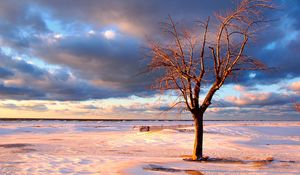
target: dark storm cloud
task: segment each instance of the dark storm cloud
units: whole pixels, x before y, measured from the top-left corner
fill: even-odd
[[[211,11],[228,7],[229,4],[232,4],[228,1],[210,0],[189,0],[188,2],[184,0],[163,0],[165,1],[157,0],[144,1],[136,0],[117,1],[105,0],[91,0],[87,1],[83,0],[79,0],[75,1],[69,0],[62,1],[58,0],[52,1],[37,1],[38,4],[43,7],[49,8],[55,18],[63,20],[70,23],[75,21],[80,22],[86,22],[94,26],[101,27],[109,25],[123,26],[128,33],[130,29],[134,32],[139,32],[143,35],[152,35],[152,31],[157,31],[158,27],[158,23],[165,19],[168,14],[179,20],[194,20],[198,17],[202,17],[206,18],[207,15],[212,15]],[[129,30],[125,28],[130,27]]]
[[[10,77],[14,75],[14,73],[8,69],[1,67],[0,68],[0,78],[6,78]]]
[[[106,87],[111,84],[117,89],[126,93],[130,93],[138,95],[144,91],[147,86],[150,86],[149,81],[153,81],[152,77],[144,77],[147,75],[139,75],[143,69],[141,49],[141,44],[136,38],[124,36],[121,33],[117,35],[115,40],[108,40],[101,35],[89,36],[68,36],[50,45],[45,45],[37,46],[37,49],[34,51],[37,56],[42,58],[48,62],[70,68],[77,76],[88,80],[93,81],[101,87],[102,86]]]
[[[64,70],[56,70],[53,74],[47,70],[21,60],[14,60],[9,57],[1,57],[0,77],[2,80],[16,78],[24,81],[13,86],[2,85],[2,92],[22,92],[29,95],[25,96],[13,96],[13,93],[3,94],[5,98],[22,99],[40,99],[73,100],[101,99],[112,97],[123,97],[131,95],[148,95],[152,93],[147,88],[153,81],[153,76],[141,75],[137,76],[143,67],[142,60],[143,56],[142,47],[146,36],[156,38],[160,29],[159,22],[164,21],[169,14],[177,21],[191,23],[200,19],[204,19],[209,15],[213,16],[213,11],[224,9],[232,5],[231,1],[209,0],[192,0],[188,1],[182,0],[151,0],[147,1],[135,0],[118,1],[104,0],[81,0],[73,1],[69,0],[25,1],[15,1],[7,0],[0,2],[0,39],[1,47],[9,47],[19,54],[25,54],[42,60],[49,64],[61,66]],[[265,72],[257,73],[255,78],[249,78],[248,73],[240,78],[242,82],[250,84],[277,82],[283,78],[300,76],[300,60],[298,52],[300,44],[299,37],[300,26],[299,21],[300,15],[299,2],[295,1],[281,4],[279,0],[280,10],[273,13],[275,18],[281,17],[259,35],[255,44],[252,44],[248,52],[260,58],[270,66],[278,68],[275,72]],[[62,37],[54,39],[52,35],[60,31],[50,31],[57,26],[49,26],[47,19],[58,22],[60,30],[65,30]],[[111,28],[116,29],[117,35],[115,39],[109,40],[103,37],[101,31]],[[95,31],[97,35],[87,35],[86,31],[81,31],[86,25]],[[72,80],[70,72],[75,76],[77,80]],[[71,34],[67,32],[73,30]],[[274,48],[270,47],[274,43]],[[53,40],[50,44],[49,39]]]
[[[263,84],[269,84],[276,83],[282,80],[287,78],[289,79],[300,76],[300,71],[299,67],[300,63],[300,55],[297,53],[300,48],[300,27],[299,23],[300,13],[300,1],[273,1],[277,3],[278,9],[274,12],[269,15],[269,19],[273,19],[266,28],[258,33],[255,41],[251,43],[247,50],[247,53],[259,59],[265,63],[270,69],[266,71],[260,71],[256,72],[255,78],[249,78],[249,73],[245,73],[239,78],[240,82],[245,83],[248,85]]]
[[[113,84],[119,88],[129,93],[136,95],[151,94],[152,92],[144,92],[153,83],[154,77],[147,75],[138,75],[144,67],[142,63],[142,43],[147,35],[152,36],[152,33],[156,33],[160,28],[159,23],[166,18],[168,14],[172,15],[179,20],[185,20],[188,18],[195,20],[195,14],[199,14],[204,13],[209,14],[212,9],[217,9],[229,3],[214,3],[218,5],[213,5],[207,1],[194,1],[190,3],[186,3],[183,1],[164,1],[164,4],[159,1],[152,1],[144,2],[143,1],[126,1],[126,3],[113,1],[63,1],[41,1],[38,5],[51,9],[51,14],[57,19],[59,19],[65,23],[82,23],[87,22],[89,25],[98,27],[113,26],[117,26],[120,32],[115,40],[108,40],[99,36],[90,37],[82,35],[80,36],[71,36],[64,38],[54,45],[36,49],[38,57],[55,64],[61,64],[69,67],[75,71],[77,75],[86,79],[99,80],[108,84]]]
[[[128,93],[123,93],[106,88],[97,87],[82,79],[74,77],[71,77],[70,73],[66,70],[62,69],[56,69],[52,72],[50,72],[46,69],[41,68],[32,64],[30,64],[23,60],[18,60],[2,54],[0,54],[0,58],[3,62],[0,62],[0,67],[6,67],[1,71],[5,72],[1,78],[3,80],[9,80],[9,83],[0,83],[0,98],[3,99],[31,100],[78,100],[101,99],[112,97],[119,97],[128,96]],[[9,74],[9,78],[7,77]]]
[[[13,57],[8,56],[3,53],[0,53],[0,57],[1,61],[0,64],[6,71],[10,71],[11,76],[16,74],[16,73],[26,75],[29,75],[37,79],[43,78],[47,72],[44,70],[32,64],[30,64],[23,60],[13,59],[11,58]],[[14,73],[12,72],[16,72]]]
[[[83,76],[94,78],[94,77],[98,77],[104,81],[121,82],[125,80],[134,75],[134,71],[139,62],[138,59],[140,55],[139,50],[140,44],[132,38],[126,38],[121,37],[116,40],[108,40],[101,36],[69,36],[64,38],[49,46],[41,46],[35,51],[38,56],[42,57],[49,62],[66,66],[73,68],[76,70],[80,71]]]
[[[22,100],[39,99],[43,99],[45,96],[46,95],[42,92],[38,90],[33,89],[26,87],[22,87],[6,86],[2,84],[0,84],[0,95],[1,99],[13,99]]]
[[[19,49],[25,48],[29,47],[31,42],[38,39],[35,35],[40,33],[44,33],[49,32],[45,22],[41,15],[37,12],[33,10],[32,4],[15,0],[7,1],[1,1],[0,12],[0,37],[5,43],[6,47],[8,46],[15,47]],[[22,51],[21,49],[17,51]]]
[[[209,15],[213,15],[213,11],[226,9],[232,3],[227,1],[217,2],[207,1],[190,1],[188,2],[180,0],[168,0],[163,2],[155,0],[144,2],[136,0],[132,0],[125,3],[113,1],[92,1],[86,2],[82,1],[70,2],[66,1],[62,4],[58,1],[43,1],[40,5],[50,8],[55,16],[63,20],[70,22],[75,19],[79,21],[87,21],[91,24],[97,26],[103,26],[111,24],[118,24],[123,22],[132,26],[132,30],[138,29],[138,31],[142,31],[142,36],[147,35],[153,36],[153,31],[157,36],[157,32],[160,28],[158,23],[164,20],[169,14],[179,21],[187,21],[192,22],[199,19],[204,19]],[[300,75],[297,65],[300,65],[300,59],[296,52],[299,47],[299,36],[294,33],[296,38],[291,39],[293,32],[299,32],[300,2],[295,1],[287,3],[279,1],[273,1],[278,5],[278,10],[270,14],[269,18],[274,20],[267,28],[259,33],[256,41],[251,46],[249,53],[261,59],[270,67],[276,68],[276,71],[262,72],[258,72],[256,79],[250,79],[247,72],[241,77],[241,81],[248,83],[250,82],[265,83],[276,82],[288,76],[296,77]],[[266,49],[272,42],[276,42],[277,47],[273,49]],[[66,7],[70,8],[70,10],[61,10]],[[136,48],[134,47],[130,50],[134,51]],[[133,58],[137,60],[138,56]]]

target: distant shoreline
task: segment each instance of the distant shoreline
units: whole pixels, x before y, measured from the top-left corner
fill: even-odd
[[[170,119],[78,119],[60,118],[0,118],[0,121],[192,121],[194,120],[190,120]],[[235,122],[242,121],[300,121],[300,120],[237,120],[234,119],[230,120],[215,120],[211,119],[213,120],[203,120],[206,121],[231,121]]]

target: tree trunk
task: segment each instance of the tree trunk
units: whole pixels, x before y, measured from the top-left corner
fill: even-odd
[[[194,147],[192,158],[194,160],[199,160],[203,159],[203,114],[197,114],[199,115],[194,115],[195,134]]]

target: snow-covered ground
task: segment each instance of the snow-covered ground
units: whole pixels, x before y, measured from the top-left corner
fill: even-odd
[[[76,174],[80,175],[93,174],[171,174],[191,174],[195,175],[206,174],[300,174],[300,122],[282,122],[256,121],[234,122],[230,121],[224,122],[205,122],[204,153],[212,158],[220,158],[220,161],[204,162],[194,162],[182,161],[183,157],[191,154],[194,140],[192,127],[178,128],[169,126],[184,125],[192,125],[190,121],[131,121],[119,122],[101,121],[97,122],[69,121],[0,121],[0,174],[26,175],[31,174]],[[148,132],[139,132],[136,126],[144,125],[155,126],[155,130]],[[275,161],[264,161],[271,156]],[[167,126],[165,130],[156,126]]]

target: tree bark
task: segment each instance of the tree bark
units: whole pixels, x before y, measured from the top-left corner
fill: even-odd
[[[194,114],[194,117],[195,133],[194,148],[192,158],[194,160],[199,160],[203,159],[203,114],[199,113],[201,114]]]

